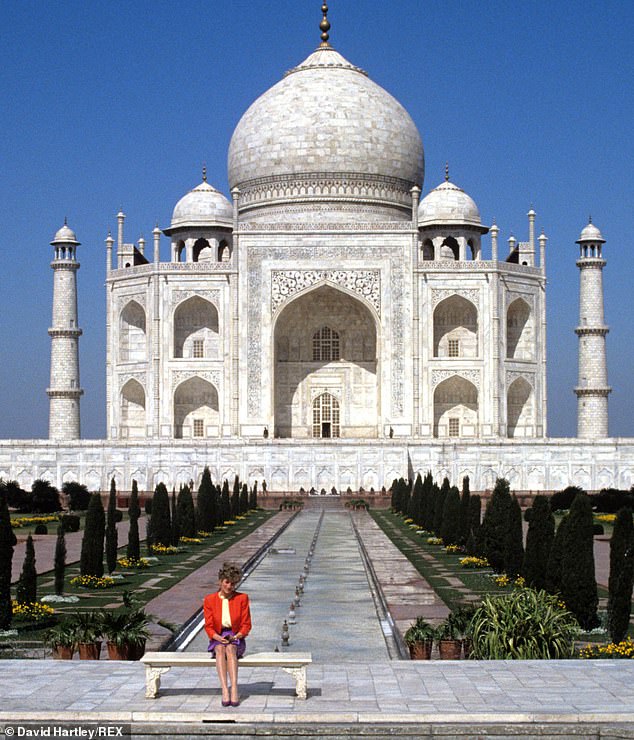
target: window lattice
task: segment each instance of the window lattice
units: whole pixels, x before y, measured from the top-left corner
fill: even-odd
[[[449,426],[449,436],[454,437],[458,437],[460,433],[460,422],[459,418],[449,418],[448,422]]]
[[[193,419],[193,437],[204,437],[204,419]]]
[[[204,358],[204,340],[198,340],[193,340],[192,354],[193,358]]]
[[[326,326],[323,327],[313,335],[313,361],[331,361],[340,359],[340,345],[339,334],[335,331]]]
[[[451,358],[455,358],[459,357],[459,339],[448,339],[448,356]]]
[[[313,437],[317,438],[340,437],[340,409],[338,401],[331,394],[325,393],[317,397],[313,403]]]

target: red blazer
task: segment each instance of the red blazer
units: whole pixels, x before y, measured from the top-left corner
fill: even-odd
[[[233,596],[229,601],[229,608],[233,633],[241,633],[245,638],[252,629],[249,603],[249,599],[246,593],[235,592]],[[222,628],[222,603],[218,592],[206,595],[203,603],[203,607],[205,622],[205,629],[211,640],[214,634],[221,634]]]

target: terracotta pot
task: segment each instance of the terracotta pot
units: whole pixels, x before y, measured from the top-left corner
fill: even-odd
[[[409,645],[410,656],[412,660],[428,660],[431,658],[432,644],[432,640],[426,640],[424,641],[420,641]]]
[[[451,639],[441,639],[439,642],[439,656],[441,660],[459,660],[461,656],[462,642],[461,640]]]
[[[108,656],[109,660],[129,660],[130,645],[126,644],[118,645],[109,641],[108,640],[107,645]]]
[[[75,650],[74,646],[56,646],[53,648],[52,655],[53,659],[62,660],[72,660]]]
[[[130,644],[128,647],[128,660],[139,660],[144,655],[146,642],[144,639],[141,643],[135,644]]]
[[[91,643],[78,643],[79,656],[81,660],[98,660],[100,656],[101,645],[101,641],[97,642]]]

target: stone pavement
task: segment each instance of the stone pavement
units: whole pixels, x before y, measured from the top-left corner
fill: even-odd
[[[392,737],[407,725],[418,725],[420,738],[429,724],[434,734],[446,734],[437,728],[453,726],[452,736],[463,734],[473,737],[475,727],[487,728],[487,736],[506,727],[508,734],[549,735],[548,728],[579,737],[598,736],[597,727],[613,729],[612,737],[634,737],[634,661],[398,661],[372,660],[350,664],[315,664],[308,668],[308,700],[294,698],[294,680],[280,669],[244,668],[240,671],[241,706],[222,709],[215,670],[174,668],[163,677],[160,697],[146,700],[143,665],[116,661],[0,661],[1,710],[0,722],[41,721],[108,721],[134,724],[135,734],[149,724],[168,737],[171,722],[187,726],[187,733],[215,734],[227,721],[246,728],[250,725],[273,727],[292,722],[297,726],[345,726],[347,737],[362,735],[361,728],[372,726],[377,737],[378,728],[389,726]]]

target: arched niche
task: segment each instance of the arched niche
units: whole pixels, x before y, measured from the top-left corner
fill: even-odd
[[[325,392],[333,396],[339,404],[340,437],[371,438],[378,436],[379,417],[377,373],[377,325],[373,313],[360,299],[332,285],[322,285],[313,288],[287,304],[276,319],[274,330],[274,402],[275,436],[308,438],[314,435],[313,416],[313,404],[316,397]]]
[[[461,296],[455,295],[445,299],[438,304],[433,314],[434,332],[434,358],[474,358],[478,356],[478,313],[474,304]]]
[[[431,239],[425,239],[422,244],[421,249],[421,256],[423,261],[430,261],[434,260],[434,247],[433,243]]]
[[[179,240],[176,245],[175,252],[175,256],[176,262],[186,262],[186,245],[184,240]]]
[[[141,362],[147,359],[146,317],[144,309],[138,302],[131,300],[125,305],[120,314],[119,331],[119,345],[120,351],[119,355],[122,362]]]
[[[527,302],[521,298],[517,298],[508,306],[506,323],[507,329],[507,359],[534,359],[534,323],[531,309]]]
[[[455,238],[450,236],[445,238],[441,244],[440,249],[440,260],[459,260],[460,252],[459,243]]]
[[[478,391],[474,384],[462,377],[455,375],[441,382],[436,388],[434,394],[434,437],[477,437],[478,423]]]
[[[219,427],[219,403],[217,389],[209,382],[197,376],[188,379],[179,385],[174,392],[174,438],[199,438],[208,436],[208,426]]]
[[[340,407],[337,399],[329,393],[322,393],[313,400],[312,411],[312,436],[315,438],[336,438],[340,437]]]
[[[199,296],[193,296],[179,305],[174,312],[174,357],[195,359],[216,358],[218,354],[219,335],[218,330],[218,313],[216,308],[213,304]]]
[[[507,428],[508,438],[519,437],[533,436],[534,420],[534,397],[533,390],[529,383],[523,378],[517,378],[511,384],[508,389],[507,396]]]
[[[138,438],[145,437],[146,423],[146,394],[141,384],[134,379],[130,379],[123,387],[121,391],[121,423],[122,437],[133,438]]]
[[[226,263],[231,261],[231,248],[226,240],[222,240],[218,247],[218,262],[222,262]]]

